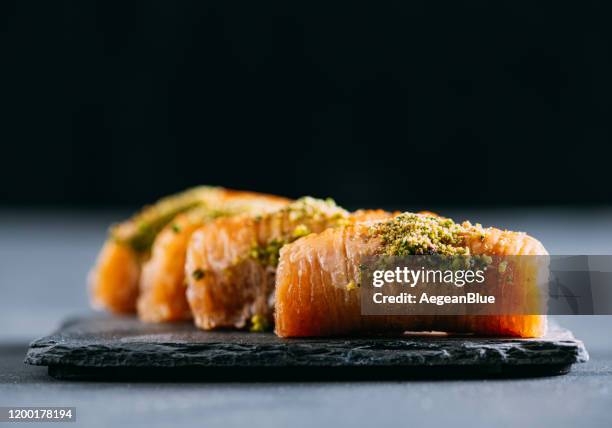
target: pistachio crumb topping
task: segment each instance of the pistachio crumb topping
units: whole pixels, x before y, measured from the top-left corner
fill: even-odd
[[[348,212],[336,205],[333,199],[329,198],[325,200],[318,199],[307,196],[299,199],[282,209],[287,212],[291,221],[298,221],[302,219],[322,220],[326,218],[343,218],[348,215]]]
[[[206,273],[203,269],[197,268],[192,273],[192,275],[193,279],[198,280],[203,279]]]
[[[285,240],[273,239],[267,244],[262,246],[254,245],[251,249],[249,255],[263,266],[270,266],[275,267],[278,265],[280,249],[288,242]]]
[[[484,264],[489,265],[491,264],[493,260],[491,256],[487,255],[480,255],[481,258]]]
[[[128,220],[111,227],[110,237],[120,243],[128,245],[137,253],[145,253],[150,250],[152,243],[159,232],[179,214],[200,206],[206,206],[209,201],[215,200],[221,192],[220,188],[201,186],[162,198],[152,205],[144,207],[141,211]]]
[[[351,291],[358,288],[358,287],[352,279],[350,282],[346,284],[346,289],[349,291]]]
[[[179,224],[175,223],[173,223],[171,227],[172,227],[173,232],[177,234],[181,232],[181,228]]]
[[[465,244],[464,235],[467,229],[450,219],[411,213],[403,213],[391,220],[374,224],[370,229],[375,235],[381,237],[384,247],[383,253],[390,256],[423,255],[436,254],[443,255],[469,255],[469,249]]]
[[[292,236],[295,238],[299,238],[307,235],[311,233],[309,227],[304,224],[299,224],[294,230]]]
[[[258,314],[256,314],[252,316],[250,321],[251,323],[250,331],[253,332],[263,332],[268,330],[270,326],[266,317],[262,315]]]
[[[297,224],[294,228],[283,232],[281,236],[263,244],[254,242],[248,255],[264,266],[276,267],[278,265],[280,249],[285,245],[290,243],[319,229],[327,227],[334,227],[346,224],[350,213],[336,205],[332,199],[321,200],[310,197],[302,197],[289,205],[271,213],[253,217],[254,221],[282,220],[287,218],[291,224]]]

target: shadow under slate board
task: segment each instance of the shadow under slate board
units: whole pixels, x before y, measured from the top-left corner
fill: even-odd
[[[544,376],[568,373],[573,364],[588,361],[588,354],[582,342],[574,338],[570,331],[552,324],[546,337],[535,339],[521,339],[466,336],[406,335],[391,337],[369,337],[282,339],[271,333],[255,333],[232,331],[202,332],[189,323],[169,324],[145,324],[134,318],[98,316],[67,321],[57,332],[32,342],[25,358],[27,364],[47,366],[51,376],[61,379],[222,381],[365,380],[427,378],[504,377]]]

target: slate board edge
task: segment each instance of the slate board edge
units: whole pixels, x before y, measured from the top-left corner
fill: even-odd
[[[192,367],[196,368],[253,367],[417,367],[518,366],[529,366],[548,365],[567,366],[588,360],[588,354],[582,342],[573,338],[568,330],[558,330],[559,340],[553,342],[535,339],[455,338],[445,339],[399,338],[287,340],[269,344],[255,344],[210,342],[206,343],[160,343],[132,342],[127,344],[91,345],[62,344],[62,329],[73,326],[79,322],[74,320],[67,323],[54,334],[32,342],[25,359],[26,364],[39,365],[90,368],[102,367],[131,368],[169,368]]]

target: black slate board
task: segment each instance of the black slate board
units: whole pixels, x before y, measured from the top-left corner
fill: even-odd
[[[535,339],[481,338],[470,336],[422,336],[406,335],[399,337],[289,339],[278,338],[271,333],[254,333],[230,331],[203,332],[188,324],[145,324],[133,318],[93,317],[69,320],[55,333],[32,342],[25,358],[27,364],[48,366],[50,375],[61,379],[206,380],[214,381],[243,380],[385,379],[419,377],[490,377],[539,376],[568,373],[572,364],[589,360],[583,342],[575,339],[570,332],[553,325],[546,337]]]

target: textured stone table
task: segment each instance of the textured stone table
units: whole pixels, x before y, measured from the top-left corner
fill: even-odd
[[[266,380],[325,379],[331,377],[349,379],[400,379],[417,376],[439,378],[477,376],[536,376],[568,373],[572,364],[586,362],[588,355],[582,342],[574,338],[571,333],[552,324],[546,337],[535,339],[488,338],[468,336],[413,335],[398,337],[283,339],[271,333],[254,333],[231,331],[204,332],[189,323],[163,324],[145,324],[134,318],[124,317],[94,316],[67,321],[56,333],[37,340],[31,344],[26,359],[27,364],[48,366],[51,376],[64,379],[137,379]]]

